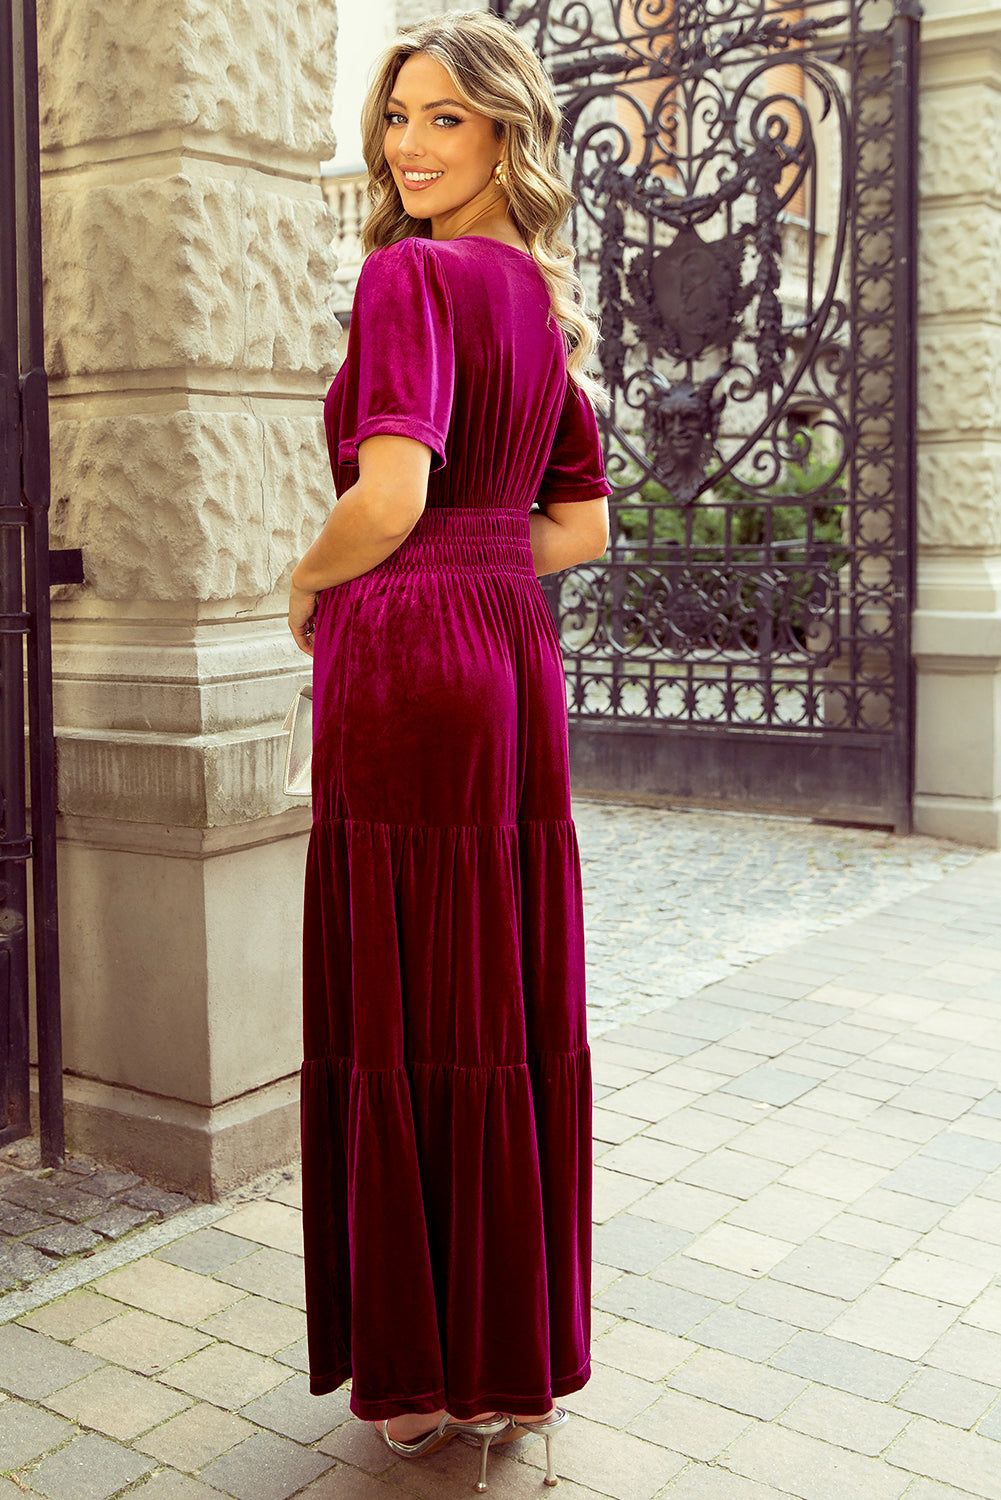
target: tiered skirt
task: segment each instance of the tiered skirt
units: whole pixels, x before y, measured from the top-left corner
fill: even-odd
[[[314,669],[314,822],[308,854],[304,934],[303,1201],[310,1386],[319,1395],[352,1378],[351,1409],[365,1420],[446,1407],[457,1418],[495,1409],[541,1414],[589,1376],[590,1103],[579,860],[569,801],[565,685],[556,631],[532,568],[526,514],[473,508],[427,511],[399,552],[369,574],[321,595]]]

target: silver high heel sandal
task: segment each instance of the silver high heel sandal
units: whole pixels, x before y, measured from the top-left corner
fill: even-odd
[[[543,1436],[546,1446],[546,1473],[543,1483],[550,1487],[557,1486],[558,1480],[554,1467],[552,1447],[554,1430],[568,1423],[569,1413],[562,1408],[554,1407],[550,1415],[535,1422],[515,1422],[513,1415],[509,1419],[511,1423],[513,1437],[535,1434]]]
[[[510,1426],[507,1414],[497,1413],[487,1421],[474,1423],[458,1421],[446,1413],[439,1422],[437,1427],[423,1437],[407,1443],[393,1438],[388,1434],[388,1419],[377,1424],[380,1434],[392,1452],[402,1457],[415,1457],[433,1451],[442,1446],[453,1437],[460,1436],[467,1442],[480,1443],[481,1457],[479,1477],[474,1487],[477,1492],[487,1491],[486,1471],[490,1442]]]

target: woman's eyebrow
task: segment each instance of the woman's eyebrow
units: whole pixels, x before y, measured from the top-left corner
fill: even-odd
[[[427,112],[448,105],[461,108],[465,108],[459,101],[449,98],[445,98],[427,104],[423,106],[423,112]],[[391,96],[387,101],[388,104],[394,104],[406,107],[403,102],[394,96]]]

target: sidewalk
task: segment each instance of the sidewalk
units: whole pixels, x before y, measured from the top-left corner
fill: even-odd
[[[594,1372],[589,1386],[565,1402],[578,1414],[558,1444],[562,1500],[926,1500],[1001,1499],[1001,1045],[1001,856],[964,853],[962,866],[864,916],[795,941],[676,1003],[614,1025],[596,1038]],[[370,1429],[349,1416],[345,1391],[317,1400],[306,1393],[296,1184],[276,1178],[257,1201],[196,1206],[0,1299],[0,1473],[0,1499],[105,1500],[126,1490],[149,1500],[281,1500],[300,1493],[316,1500],[447,1500],[472,1494],[476,1455],[458,1441],[422,1460],[395,1460]],[[541,1495],[542,1443],[526,1439],[496,1451],[488,1473],[493,1500]]]

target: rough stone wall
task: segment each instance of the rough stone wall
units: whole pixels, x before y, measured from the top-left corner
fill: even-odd
[[[88,590],[105,599],[208,600],[272,595],[330,507],[331,493],[317,405],[333,370],[338,331],[331,300],[335,263],[332,220],[317,184],[319,160],[329,154],[335,30],[332,0],[178,0],[105,0],[99,7],[74,0],[43,0],[40,13],[40,72],[45,179],[44,222],[49,372],[52,378],[53,541],[83,547]]]

